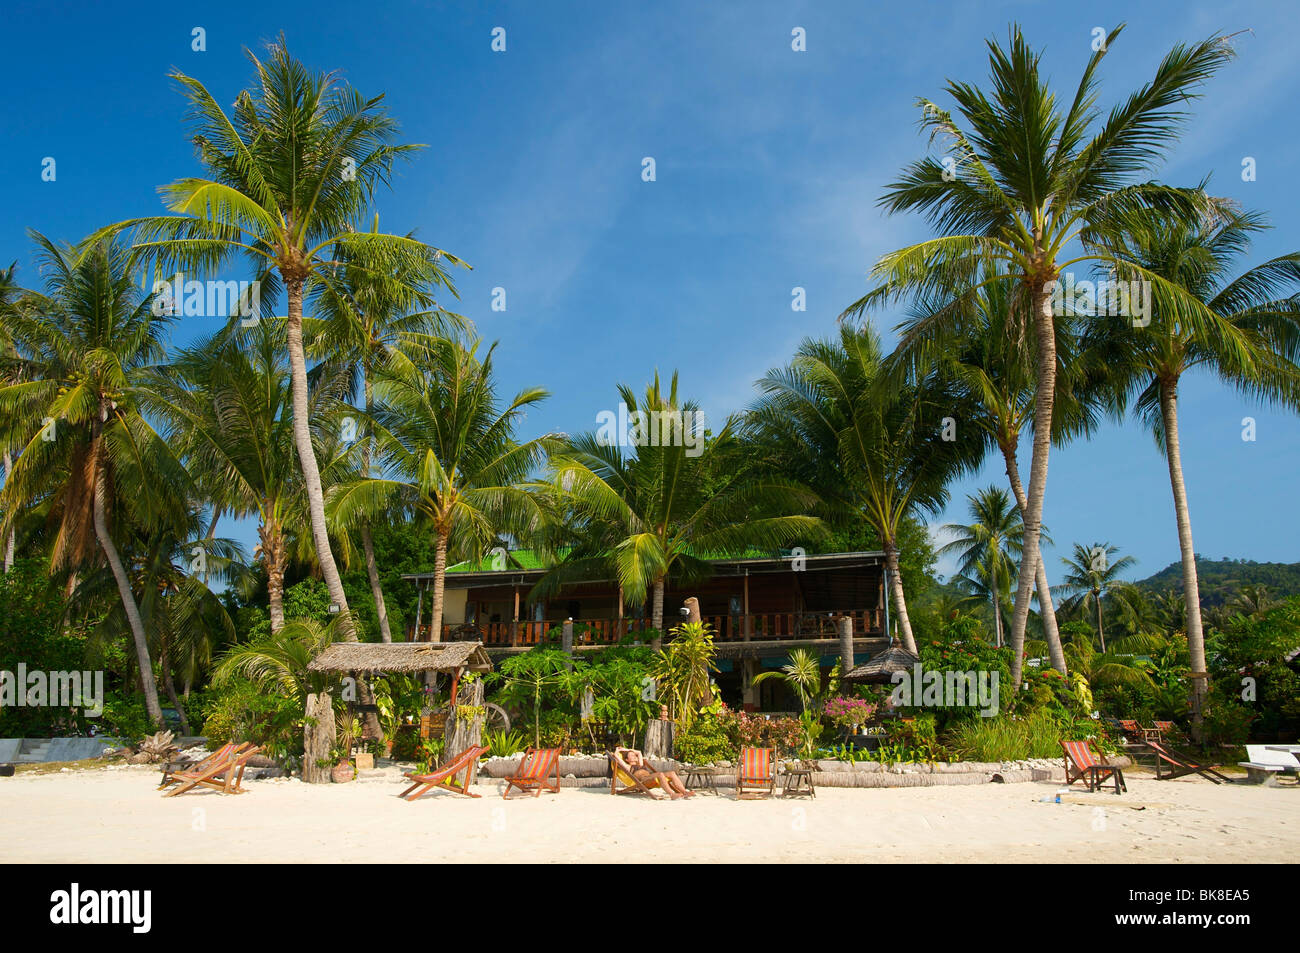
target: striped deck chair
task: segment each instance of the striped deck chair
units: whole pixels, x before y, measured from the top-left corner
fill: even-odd
[[[1106,780],[1113,780],[1116,795],[1127,791],[1121,768],[1107,764],[1101,754],[1094,747],[1091,741],[1082,741],[1060,741],[1063,749],[1067,787],[1080,780],[1087,782],[1089,792],[1097,791]]]
[[[1170,780],[1192,774],[1197,774],[1217,784],[1228,782],[1231,780],[1214,769],[1224,766],[1222,763],[1206,764],[1161,742],[1147,740],[1144,744],[1156,754],[1156,775],[1158,780]]]
[[[1154,740],[1159,743],[1163,743],[1165,739],[1171,736],[1175,730],[1173,721],[1154,721],[1151,731],[1154,736]]]
[[[737,767],[736,789],[738,799],[751,799],[771,796],[775,792],[776,776],[776,749],[746,747],[741,749]]]
[[[434,771],[427,773],[406,772],[404,776],[413,783],[398,796],[414,802],[434,788],[440,789],[471,798],[478,798],[482,795],[472,793],[468,789],[474,782],[478,760],[490,750],[487,746],[471,746]],[[455,783],[455,777],[464,770],[466,774],[463,787]]]
[[[645,794],[655,799],[661,799],[659,795],[655,793],[656,789],[663,791],[658,778],[652,778],[643,782],[635,776],[629,764],[615,751],[610,751],[611,778],[610,793],[614,795],[634,793],[640,793]]]
[[[245,793],[241,787],[243,774],[248,761],[262,749],[256,746],[251,746],[238,750],[234,750],[228,753],[223,761],[210,761],[205,768],[179,771],[175,773],[176,788],[165,793],[163,797],[174,797],[202,787],[213,789],[222,794],[236,794]]]
[[[157,790],[162,790],[177,782],[176,774],[180,772],[200,773],[212,765],[227,760],[234,753],[243,750],[252,743],[237,743],[230,742],[201,759],[180,758],[167,761],[162,766],[162,776]]]
[[[515,775],[506,778],[507,785],[502,797],[507,799],[512,789],[516,788],[525,792],[530,791],[535,798],[544,790],[560,793],[559,759],[561,748],[535,749],[530,746],[526,751]]]

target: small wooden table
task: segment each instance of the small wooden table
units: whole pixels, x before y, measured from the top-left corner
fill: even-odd
[[[709,766],[703,766],[689,765],[684,768],[686,775],[685,783],[688,790],[705,789],[710,791],[716,796],[720,796],[717,786],[717,774],[719,769]]]
[[[787,765],[783,773],[785,780],[782,796],[786,797],[797,796],[803,796],[816,797],[815,788],[812,775],[815,768],[807,762],[801,761],[793,765]]]
[[[1113,765],[1091,765],[1087,770],[1088,783],[1090,792],[1099,792],[1108,779],[1114,782],[1114,793],[1118,795],[1127,791],[1121,768]],[[1110,772],[1104,779],[1102,775]]]

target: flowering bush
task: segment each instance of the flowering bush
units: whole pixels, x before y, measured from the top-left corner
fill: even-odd
[[[853,726],[866,724],[874,715],[877,709],[875,705],[862,698],[841,696],[834,696],[827,700],[822,709],[823,716],[838,728],[844,731],[852,730]]]

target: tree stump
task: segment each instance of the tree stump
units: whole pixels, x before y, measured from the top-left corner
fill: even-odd
[[[841,656],[840,673],[841,678],[854,668],[854,661],[853,620],[851,615],[843,614],[838,617],[837,622],[840,656]]]
[[[445,730],[446,743],[444,750],[443,763],[446,764],[470,747],[480,745],[485,718],[485,713],[477,714],[468,719],[460,718],[454,710],[451,714],[451,721]],[[457,709],[463,706],[477,708],[482,708],[484,704],[484,684],[481,679],[471,682],[467,690],[459,693]],[[476,764],[471,764],[468,768],[448,780],[466,787],[473,782]]]
[[[647,724],[643,752],[647,758],[667,759],[673,756],[674,724],[672,720],[664,719],[654,719]]]
[[[328,692],[308,695],[305,708],[304,751],[302,766],[302,778],[305,783],[331,783],[330,772],[333,764],[332,751],[335,739],[336,728],[331,696]]]
[[[683,606],[687,611],[686,621],[689,623],[700,623],[702,618],[697,597],[689,597],[684,601]]]

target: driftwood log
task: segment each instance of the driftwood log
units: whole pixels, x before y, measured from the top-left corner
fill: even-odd
[[[481,712],[466,720],[453,711],[452,718],[445,730],[446,742],[443,757],[443,764],[447,763],[471,746],[481,745],[485,714]],[[459,693],[457,709],[464,707],[484,709],[484,683],[480,680],[474,680],[465,691]],[[454,783],[466,786],[472,781],[473,765],[448,780]]]
[[[332,701],[329,692],[308,695],[305,708],[304,751],[302,766],[302,778],[305,783],[331,783],[330,773],[332,766],[332,751],[336,730]]]

